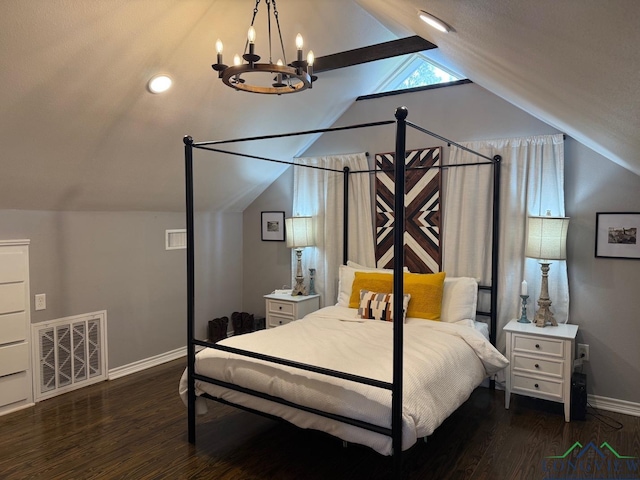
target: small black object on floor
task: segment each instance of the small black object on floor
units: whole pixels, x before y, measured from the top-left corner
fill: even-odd
[[[233,336],[252,332],[261,329],[265,329],[265,318],[261,316],[256,316],[246,312],[233,312],[231,316],[231,322],[233,329]],[[229,318],[225,316],[224,317],[216,318],[208,322],[208,341],[215,343],[227,337],[229,322]]]

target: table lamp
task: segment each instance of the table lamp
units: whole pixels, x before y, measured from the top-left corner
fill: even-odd
[[[549,297],[548,286],[548,274],[550,267],[550,260],[566,260],[566,239],[569,221],[569,217],[552,217],[549,210],[546,216],[528,216],[527,241],[525,254],[527,257],[539,259],[542,273],[542,282],[540,296],[538,302],[539,307],[535,315],[534,322],[539,328],[548,325],[557,326],[557,322],[549,308],[552,302]]]
[[[304,285],[304,277],[302,273],[301,255],[304,247],[315,245],[315,241],[312,216],[299,216],[285,219],[286,247],[296,249],[297,262],[296,277],[296,284],[292,290],[292,295],[307,295],[307,291]]]

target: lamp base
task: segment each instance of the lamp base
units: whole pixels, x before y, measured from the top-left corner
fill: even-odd
[[[558,325],[552,313],[549,308],[551,301],[546,302],[539,299],[538,303],[540,307],[537,311],[534,318],[534,322],[537,327],[544,327],[548,325],[553,326],[558,326]],[[541,303],[545,303],[542,306]]]
[[[296,277],[296,284],[292,290],[291,296],[295,296],[299,295],[306,296],[307,294],[307,290],[303,282],[304,282],[304,277]]]
[[[539,308],[536,312],[534,319],[534,322],[537,327],[544,327],[548,325],[554,326],[558,326],[553,314],[550,310],[551,301],[549,297],[548,288],[548,281],[549,263],[545,262],[540,262],[542,274],[542,278],[541,293],[537,303],[538,303]]]
[[[297,265],[296,275],[295,280],[296,278],[296,284],[292,290],[292,296],[302,295],[307,296],[307,290],[304,284],[304,277],[302,274],[301,258],[302,252],[302,248],[296,249]]]

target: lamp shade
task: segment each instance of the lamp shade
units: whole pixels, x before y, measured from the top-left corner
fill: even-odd
[[[527,243],[525,253],[526,257],[548,260],[562,260],[566,259],[566,240],[569,221],[569,217],[532,216],[528,218],[528,230]]]
[[[286,245],[289,248],[300,248],[315,245],[315,238],[314,234],[313,221],[312,217],[304,216],[302,217],[293,217],[285,219]]]

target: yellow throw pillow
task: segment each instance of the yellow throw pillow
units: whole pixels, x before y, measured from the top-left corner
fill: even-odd
[[[433,274],[404,273],[404,293],[412,295],[407,312],[407,317],[423,318],[433,320],[440,320],[442,302],[443,286],[446,273],[441,272]],[[353,283],[349,304],[349,308],[360,308],[360,290],[367,290],[380,293],[393,293],[393,274],[383,273],[355,272],[355,277]]]
[[[422,318],[440,321],[444,280],[446,275],[445,271],[432,274],[426,274],[404,273],[404,293],[411,295],[411,301],[409,304],[407,314],[408,317]]]
[[[360,291],[364,290],[381,293],[392,293],[393,283],[393,275],[390,273],[373,273],[356,271],[354,276],[349,303],[349,308],[359,308],[360,302]]]

